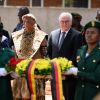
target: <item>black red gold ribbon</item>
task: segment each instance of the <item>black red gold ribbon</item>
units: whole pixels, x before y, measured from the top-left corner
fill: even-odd
[[[35,80],[34,74],[35,68],[35,61],[33,59],[31,63],[28,67],[27,74],[28,80],[28,84],[31,94],[31,100],[36,100],[36,93]]]
[[[52,62],[52,72],[53,82],[54,84],[52,85],[55,85],[53,90],[55,94],[56,98],[55,96],[56,99],[54,100],[64,100],[63,96],[62,85],[62,80],[61,69],[58,63],[56,62]],[[28,83],[31,94],[31,100],[36,100],[36,93],[35,78],[34,72],[35,70],[35,61],[33,60],[29,66],[27,71],[28,75],[27,73],[28,79]]]
[[[52,62],[52,66],[53,64],[52,68],[53,66],[52,71],[53,69],[52,73],[53,79],[55,85],[55,89],[54,90],[56,94],[56,96],[55,94],[56,98],[55,96],[56,100],[64,100],[63,96],[62,85],[62,80],[61,69],[58,63],[56,62]]]

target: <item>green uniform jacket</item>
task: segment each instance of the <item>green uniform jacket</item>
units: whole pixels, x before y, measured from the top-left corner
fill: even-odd
[[[75,100],[93,100],[94,96],[99,92],[100,92],[100,47],[98,44],[97,46],[91,53],[88,57],[86,57],[87,47],[88,46],[83,46],[82,48],[78,50],[77,59],[78,71],[79,69],[78,76],[77,86],[76,89]]]
[[[6,75],[8,76],[1,76],[0,79],[0,100],[13,100],[12,92],[11,89],[10,76],[11,75]],[[10,49],[6,48],[1,48],[0,51],[0,68],[4,68],[5,66],[8,62],[11,57],[14,56],[14,52]]]

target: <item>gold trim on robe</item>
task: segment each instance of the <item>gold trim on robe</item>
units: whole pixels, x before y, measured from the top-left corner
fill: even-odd
[[[34,36],[32,50],[33,48],[33,52],[31,56],[31,57],[34,56],[40,47],[41,44],[43,40],[47,34],[46,33],[42,31],[37,29],[36,31],[35,29],[35,33]],[[21,50],[20,52],[21,47],[19,46],[21,46],[22,34],[24,33],[24,29],[17,31],[13,33],[12,32],[12,36],[14,43],[15,48],[18,58],[23,58],[23,56],[21,54]]]

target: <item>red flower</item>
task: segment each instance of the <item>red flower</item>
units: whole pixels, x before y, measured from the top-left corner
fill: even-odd
[[[12,57],[9,61],[9,63],[8,64],[12,66],[16,66],[16,64],[17,64],[23,60],[25,59],[17,59],[14,57]]]

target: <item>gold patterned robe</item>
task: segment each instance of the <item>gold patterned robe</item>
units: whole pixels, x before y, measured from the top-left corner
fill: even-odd
[[[45,37],[47,34],[42,31],[37,29],[34,31],[30,33],[26,33],[23,28],[22,30],[12,33],[12,36],[14,43],[16,55],[19,57],[17,58],[23,58],[25,59],[31,56],[34,59],[41,58],[45,57],[44,56],[43,52],[44,53],[41,49],[42,47],[43,45],[43,47],[47,45],[47,41],[46,41]],[[22,78],[15,79],[13,83],[13,95],[15,100],[16,100],[17,97],[17,100],[20,98],[22,98],[26,100],[31,100],[30,97],[31,99],[31,95],[29,91],[25,77],[20,77]],[[43,99],[37,99],[40,100],[45,100]],[[41,95],[45,95],[44,93]]]

